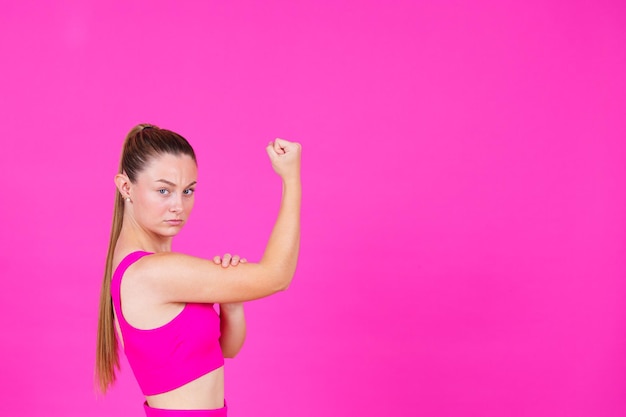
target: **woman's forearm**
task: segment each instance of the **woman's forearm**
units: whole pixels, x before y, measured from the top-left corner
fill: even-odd
[[[243,303],[220,304],[220,344],[224,358],[233,358],[238,354],[242,347],[246,336],[246,326]]]
[[[289,285],[295,272],[298,258],[300,238],[300,219],[301,197],[302,193],[300,177],[298,176],[283,181],[283,191],[280,210],[260,264],[271,269],[271,271],[278,283],[279,289],[286,289]]]

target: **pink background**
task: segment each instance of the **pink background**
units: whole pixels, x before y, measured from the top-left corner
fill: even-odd
[[[275,136],[301,141],[304,148],[303,252],[295,281],[286,293],[248,304],[249,338],[239,358],[227,361],[227,395],[231,416],[626,416],[626,190],[626,7],[622,1],[500,1],[118,2],[74,1],[3,1],[0,16],[1,217],[0,416],[142,416],[140,392],[124,359],[118,386],[105,398],[95,395],[92,380],[98,297],[113,204],[113,181],[123,137],[135,123],[149,122],[178,131],[190,140],[199,155],[200,183],[193,218],[174,245],[177,250],[208,257],[231,250],[258,261],[278,207],[281,185],[268,164],[263,146]]]

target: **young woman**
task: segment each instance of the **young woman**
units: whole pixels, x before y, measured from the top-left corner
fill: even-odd
[[[299,249],[301,188],[300,177],[300,145],[280,139],[270,142],[266,149],[274,170],[282,178],[283,192],[279,214],[260,262],[251,264],[225,254],[224,259],[205,260],[171,251],[172,240],[185,224],[193,208],[197,174],[196,158],[193,149],[183,137],[173,132],[143,123],[132,129],[127,136],[123,148],[119,171],[115,178],[117,189],[111,236],[101,294],[96,363],[96,374],[100,389],[104,392],[115,382],[115,367],[119,369],[118,342],[123,348],[146,400],[144,407],[147,416],[162,417],[185,416],[225,416],[223,358],[237,355],[245,337],[245,322],[242,302],[267,296],[288,288],[295,271]],[[219,317],[213,306],[219,304]]]

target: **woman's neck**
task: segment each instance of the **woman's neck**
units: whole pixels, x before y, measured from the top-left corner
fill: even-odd
[[[172,237],[163,237],[147,231],[131,220],[124,218],[119,238],[118,237],[117,247],[125,248],[135,250],[141,250],[154,253],[171,252],[172,241]]]

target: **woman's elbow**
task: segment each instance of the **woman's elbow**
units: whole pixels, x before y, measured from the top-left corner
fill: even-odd
[[[237,355],[240,352],[238,351],[224,351],[223,353],[223,357],[229,359],[234,359]]]
[[[270,264],[263,268],[263,276],[262,281],[264,290],[267,291],[266,295],[269,295],[287,290],[290,285],[294,275],[292,268],[286,268],[282,265]]]
[[[293,277],[293,273],[288,273],[290,274],[285,274],[281,276],[279,280],[277,280],[274,293],[275,292],[279,292],[286,291],[289,287],[291,284]]]
[[[241,350],[243,346],[245,338],[241,338],[243,339],[237,342],[239,343],[235,343],[231,342],[230,344],[226,345],[227,344],[222,344],[221,348],[222,352],[222,356],[225,358],[232,359],[236,357]]]

